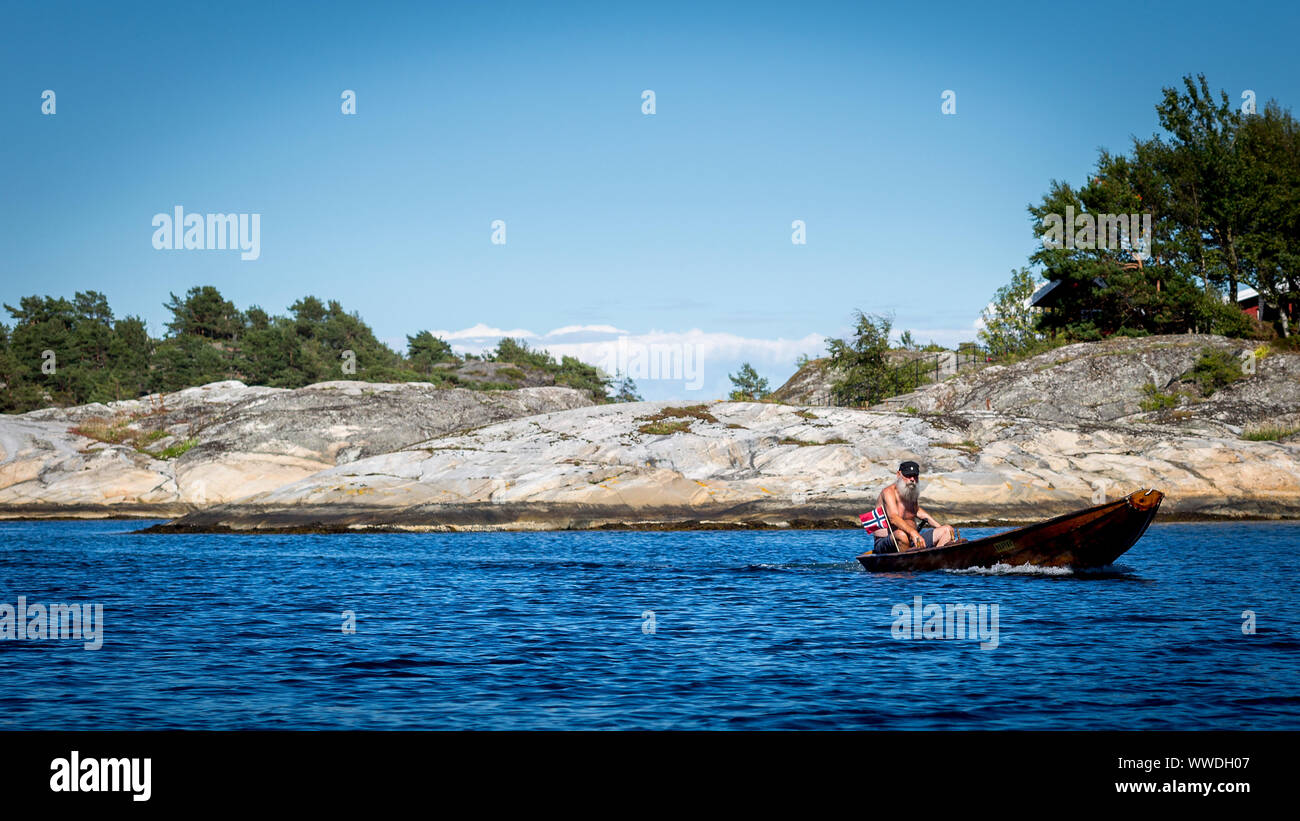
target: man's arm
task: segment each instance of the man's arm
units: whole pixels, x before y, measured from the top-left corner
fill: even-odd
[[[937,529],[941,526],[936,519],[918,504],[917,513],[917,518],[927,520],[930,526]]]

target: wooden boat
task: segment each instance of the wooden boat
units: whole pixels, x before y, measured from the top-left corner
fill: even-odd
[[[998,565],[1085,568],[1109,565],[1138,541],[1154,518],[1164,495],[1160,490],[1137,490],[1123,499],[1064,515],[1039,523],[971,541],[963,541],[944,546],[897,553],[865,553],[857,557],[866,570],[877,572],[904,572],[943,569],[957,569]]]

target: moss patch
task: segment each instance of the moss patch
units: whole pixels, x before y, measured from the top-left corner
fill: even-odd
[[[801,447],[844,444],[852,444],[841,438],[836,438],[821,442],[815,442],[807,441],[786,437],[778,442],[779,445],[793,445]]]
[[[162,460],[168,460],[176,458],[180,456],[197,444],[198,439],[192,438],[180,443],[170,446],[159,452],[149,454],[153,457]]]
[[[654,435],[665,435],[688,431],[694,420],[717,424],[718,420],[706,410],[706,405],[700,404],[683,407],[667,407],[650,416],[638,418],[643,424],[637,428],[638,432]]]
[[[167,430],[161,429],[144,431],[132,426],[133,420],[154,414],[139,414],[128,418],[107,419],[100,417],[91,418],[80,424],[69,429],[70,433],[113,445],[125,445],[133,448],[139,452],[155,458],[161,458],[146,447],[168,436]]]
[[[121,444],[133,438],[140,432],[130,429],[128,421],[124,419],[115,421],[96,417],[87,420],[79,425],[71,428],[69,432],[84,437],[111,444]]]
[[[683,420],[681,421],[664,421],[648,422],[636,428],[640,433],[654,435],[670,435],[676,433],[686,432],[690,430],[690,421]]]

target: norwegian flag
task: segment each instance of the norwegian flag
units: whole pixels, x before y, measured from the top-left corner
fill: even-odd
[[[888,527],[888,520],[883,506],[879,506],[871,513],[865,513],[860,515],[860,519],[867,534],[872,534],[876,531]]]

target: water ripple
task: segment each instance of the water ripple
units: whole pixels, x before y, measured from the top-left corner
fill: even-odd
[[[80,639],[0,639],[0,729],[1129,729],[1300,729],[1300,616],[1290,594],[1300,570],[1297,524],[1157,525],[1115,566],[1081,574],[1051,567],[889,574],[866,573],[854,558],[865,543],[858,531],[643,533],[360,534],[348,536],[136,535],[138,523],[104,522],[0,522],[0,603],[100,603],[104,617],[101,649],[85,650]],[[1231,565],[1203,545],[1234,543]]]

